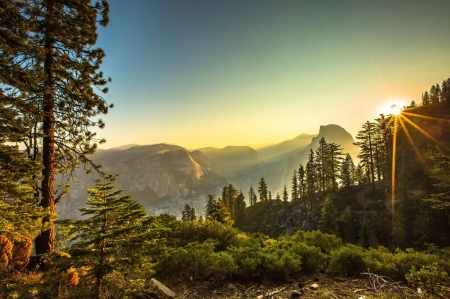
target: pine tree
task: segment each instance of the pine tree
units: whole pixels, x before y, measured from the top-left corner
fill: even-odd
[[[306,192],[307,196],[310,200],[310,209],[312,212],[314,198],[316,190],[316,175],[315,158],[314,153],[312,149],[310,149],[310,152],[308,156],[308,161],[306,165],[306,187],[307,191]]]
[[[348,153],[341,166],[341,169],[339,177],[341,182],[342,186],[349,188],[354,184],[355,168],[355,166],[351,157]]]
[[[445,155],[439,147],[435,146],[431,147],[431,145],[428,150],[428,153],[433,164],[431,171],[430,178],[437,189],[426,201],[430,204],[431,208],[439,210],[444,210],[448,216],[450,209],[450,156]],[[450,225],[450,215],[447,219]]]
[[[87,200],[87,207],[80,209],[83,215],[89,217],[83,220],[73,222],[69,221],[64,222],[77,230],[76,238],[77,242],[72,245],[70,252],[78,267],[85,267],[86,281],[93,281],[91,298],[101,298],[102,289],[106,277],[114,271],[124,271],[130,269],[132,265],[141,263],[142,259],[139,250],[135,247],[142,246],[142,240],[147,231],[146,210],[129,196],[118,197],[123,190],[114,190],[114,184],[98,184],[95,188],[88,191],[91,196]]]
[[[358,146],[361,150],[358,156],[361,160],[361,162],[368,171],[371,184],[374,192],[376,188],[375,185],[375,138],[377,125],[368,121],[362,126],[362,130],[358,132],[356,138],[358,141],[353,143]]]
[[[299,194],[298,179],[296,170],[294,170],[294,173],[292,179],[292,184],[291,201],[293,202],[297,202],[299,199],[300,198]]]
[[[214,216],[211,216],[215,214],[218,207],[217,208],[217,203],[213,194],[208,194],[207,205],[206,203],[205,211],[205,215],[206,219],[213,217]]]
[[[228,210],[229,211],[232,218],[234,217],[234,213],[235,213],[234,209],[236,201],[238,194],[238,192],[232,184],[231,184],[224,186],[222,190],[222,200],[225,206]]]
[[[430,97],[428,92],[426,90],[424,94],[422,94],[422,105],[426,105],[430,104]]]
[[[208,201],[207,205],[205,209],[206,215],[206,220],[213,221],[217,221],[225,225],[231,226],[233,225],[233,221],[231,218],[230,212],[229,211],[222,200],[221,199],[217,200],[215,200],[213,195],[209,194],[208,197]]]
[[[326,171],[326,177],[328,189],[336,192],[338,187],[337,180],[340,171],[342,160],[343,153],[341,146],[334,143],[329,143],[327,147]]]
[[[276,197],[276,202],[279,203],[281,203],[281,197],[278,191]]]
[[[441,94],[441,90],[439,84],[436,84],[436,86],[434,85],[430,88],[429,97],[430,97],[430,101],[432,104],[439,103],[439,101]]]
[[[355,170],[355,178],[354,178],[357,185],[362,185],[364,182],[364,172],[363,167],[361,163],[358,163],[358,164]]]
[[[318,188],[319,191],[325,192],[326,188],[326,170],[327,164],[326,166],[327,158],[327,144],[324,138],[325,137],[322,137],[319,142],[319,144],[315,151],[315,167],[317,176]]]
[[[260,197],[260,201],[262,202],[266,202],[269,200],[268,195],[268,189],[267,184],[264,179],[263,177],[262,177],[259,182],[258,192],[259,192]]]
[[[197,218],[195,211],[195,209],[188,204],[187,203],[182,211],[182,220],[183,222],[188,221],[195,221]]]
[[[250,206],[252,206],[256,204],[257,202],[257,197],[252,186],[251,185],[249,192],[249,200]]]
[[[97,39],[97,24],[104,26],[108,23],[108,1],[72,0],[38,0],[36,1],[10,1],[11,10],[19,13],[15,27],[8,26],[9,32],[22,33],[26,36],[15,41],[20,45],[14,46],[23,53],[16,57],[15,71],[23,75],[24,81],[16,86],[18,80],[14,81],[1,77],[2,82],[14,87],[28,105],[20,111],[23,118],[34,122],[27,134],[26,146],[31,159],[42,159],[43,168],[39,193],[35,193],[35,197],[41,197],[40,205],[52,214],[56,212],[56,204],[67,190],[55,195],[55,173],[62,173],[68,180],[80,163],[89,163],[87,156],[94,153],[97,147],[97,142],[105,142],[96,138],[96,133],[91,132],[89,128],[95,126],[103,129],[104,122],[96,116],[108,112],[108,107],[102,97],[93,90],[98,87],[102,92],[107,92],[105,86],[107,82],[99,68],[105,55],[102,49],[94,47]],[[35,239],[36,253],[44,253],[53,250],[54,227],[50,226]],[[97,168],[96,164],[88,164],[92,168]],[[50,217],[46,217],[43,222],[49,222]],[[42,137],[42,145],[38,142]]]
[[[286,186],[284,186],[283,199],[284,204],[287,205],[288,199],[288,193],[286,189]]]
[[[449,79],[443,81],[442,86],[441,98],[440,101],[443,102],[450,103],[450,78],[447,78]]]
[[[238,227],[245,221],[246,205],[245,201],[245,197],[242,192],[241,190],[240,192],[236,199],[235,203],[234,212],[235,210],[234,219],[233,218],[234,222]]]

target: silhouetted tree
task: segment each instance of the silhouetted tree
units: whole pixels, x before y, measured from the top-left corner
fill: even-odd
[[[249,200],[250,206],[252,206],[257,203],[257,197],[252,186],[251,185],[249,192]]]
[[[286,186],[284,186],[283,199],[284,204],[286,205],[288,201],[288,193],[286,189]]]
[[[355,168],[355,166],[351,157],[348,153],[341,166],[341,169],[339,177],[341,181],[341,183],[344,187],[349,188],[354,184]]]
[[[196,213],[194,208],[192,207],[188,204],[187,203],[182,211],[182,221],[192,221],[197,219]]]
[[[245,197],[241,191],[237,197],[235,202],[234,213],[234,219],[233,217],[234,222],[238,227],[245,221],[246,205],[245,201]]]
[[[310,210],[312,211],[313,204],[315,192],[316,192],[316,176],[315,159],[314,152],[311,148],[308,157],[308,161],[306,165],[306,185],[307,193],[306,191],[307,196],[310,200]]]
[[[260,197],[260,201],[263,202],[267,202],[268,200],[268,189],[267,184],[264,179],[263,177],[262,177],[259,182],[259,184],[258,190]]]
[[[375,184],[375,157],[374,159],[375,151],[375,138],[377,125],[368,121],[362,126],[362,130],[357,133],[356,139],[359,140],[353,144],[357,145],[360,149],[358,156],[361,160],[361,162],[368,171],[370,175],[369,177],[372,184],[373,192],[376,189]]]
[[[292,202],[297,202],[299,199],[300,198],[298,190],[299,190],[298,185],[298,179],[296,170],[294,170],[294,173],[292,179],[292,187],[291,198]]]

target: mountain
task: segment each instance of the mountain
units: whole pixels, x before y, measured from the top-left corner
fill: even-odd
[[[357,161],[357,155],[359,152],[359,148],[353,144],[355,142],[352,136],[343,128],[338,125],[330,124],[329,125],[321,126],[318,135],[312,138],[311,143],[305,147],[296,156],[290,157],[293,159],[281,159],[272,163],[277,165],[280,170],[277,174],[281,179],[277,186],[277,190],[281,190],[285,185],[290,186],[294,170],[299,168],[300,163],[305,166],[307,162],[308,155],[311,149],[315,150],[318,145],[321,138],[325,139],[327,143],[335,143],[342,146],[341,147],[344,154],[350,153],[356,165]],[[284,165],[284,167],[280,168],[279,164]]]
[[[309,144],[310,144],[312,139],[315,135],[307,134],[304,133],[292,139],[273,145],[257,149],[257,152],[260,159],[264,161],[268,161],[276,159],[280,159],[284,155],[292,155],[299,151]]]
[[[199,151],[190,152],[180,146],[164,144],[143,146],[135,146],[125,150],[106,150],[96,153],[92,158],[96,163],[102,164],[105,172],[119,175],[115,183],[118,188],[125,189],[125,194],[130,194],[146,208],[148,213],[153,214],[165,213],[180,214],[183,206],[188,203],[201,213],[208,193],[217,194],[228,181],[214,172],[207,157]],[[83,206],[87,194],[85,190],[94,186],[94,180],[83,173],[78,173],[79,177],[78,184],[74,185],[64,201],[70,203],[71,207],[59,206],[64,210],[59,214],[65,217],[79,217],[78,213],[73,214],[74,205]]]
[[[212,167],[220,174],[224,175],[236,173],[238,171],[249,167],[259,163],[258,153],[252,148],[248,146],[229,146],[220,149],[216,148],[208,148],[198,149],[202,152],[208,157]]]
[[[311,148],[315,149],[323,136],[329,143],[334,142],[341,145],[345,153],[349,152],[355,158],[358,150],[351,135],[341,127],[337,125],[320,126],[319,135],[302,134],[292,139],[256,150],[248,146],[228,146],[224,148],[217,148],[209,147],[190,151],[181,146],[166,144],[158,144],[141,146],[133,144],[105,150],[98,151],[92,158],[95,163],[103,165],[103,170],[110,174],[119,174],[115,183],[118,188],[125,190],[124,194],[130,194],[146,208],[149,214],[169,213],[179,216],[184,206],[188,203],[195,208],[198,214],[203,214],[207,196],[210,192],[220,198],[222,186],[231,183],[246,195],[251,185],[257,189],[258,183],[261,177],[265,178],[274,198],[277,191],[281,193],[285,185],[290,192],[291,180],[294,169],[298,169],[301,162],[305,166],[308,153]],[[75,173],[76,180],[67,196],[57,207],[61,218],[80,218],[79,208],[84,206],[87,195],[87,189],[95,186],[96,176],[86,175],[81,169]]]

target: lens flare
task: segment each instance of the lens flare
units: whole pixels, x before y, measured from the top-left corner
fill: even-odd
[[[391,114],[395,116],[397,116],[401,114],[402,113],[402,109],[398,106],[395,104],[393,104],[390,109],[390,114]]]

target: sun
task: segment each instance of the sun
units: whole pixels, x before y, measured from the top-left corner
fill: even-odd
[[[396,116],[400,115],[402,111],[402,109],[398,106],[396,104],[392,104],[390,108],[390,112],[389,114]]]
[[[387,102],[381,107],[380,111],[386,116],[392,115],[393,116],[397,116],[401,115],[402,112],[406,105],[403,101],[399,100],[392,100],[388,102]]]

